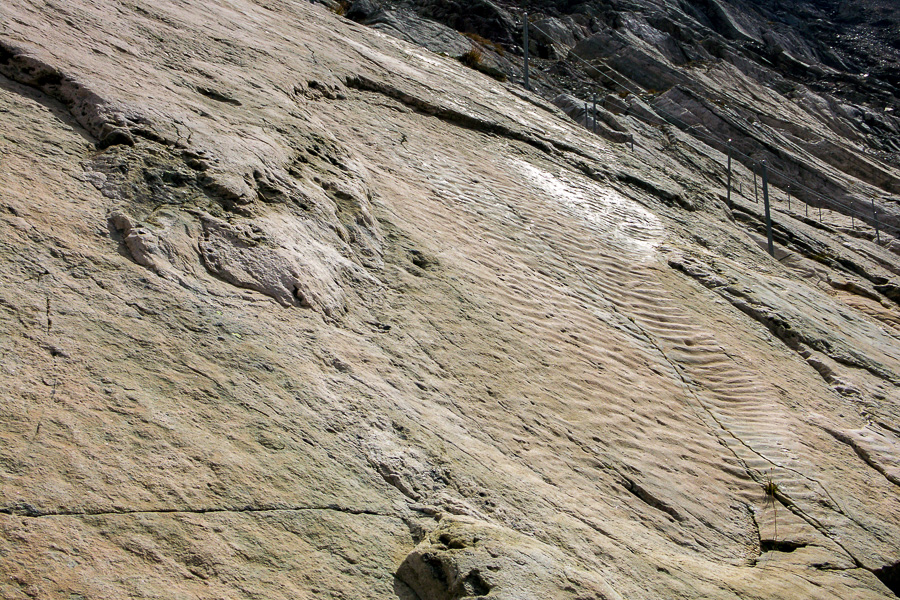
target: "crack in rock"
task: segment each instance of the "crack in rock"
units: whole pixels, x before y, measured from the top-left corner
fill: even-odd
[[[319,511],[334,511],[348,514],[380,516],[400,519],[398,515],[366,509],[346,507],[335,504],[312,506],[292,506],[282,505],[227,507],[180,508],[132,509],[106,510],[101,509],[74,511],[47,509],[40,508],[26,502],[19,502],[11,506],[0,508],[0,514],[32,518],[51,517],[75,517],[108,516],[139,514],[178,514],[239,513],[290,512]]]
[[[362,91],[375,92],[398,101],[416,110],[467,129],[500,135],[510,139],[524,142],[550,155],[554,149],[569,152],[590,159],[595,158],[585,154],[582,149],[558,140],[553,140],[537,137],[528,132],[514,129],[487,119],[437,105],[412,95],[390,84],[376,81],[362,75],[355,75],[347,79],[346,83],[348,87]]]
[[[0,74],[20,83],[38,90],[63,104],[82,127],[94,138],[101,149],[114,145],[134,145],[134,138],[131,129],[140,130],[148,136],[161,137],[153,131],[149,120],[133,108],[113,104],[90,89],[82,82],[35,56],[33,52],[0,38]]]
[[[893,485],[900,486],[900,448],[893,444],[884,436],[867,428],[851,430],[840,430],[828,424],[821,418],[814,417],[811,421],[838,441],[849,446],[863,462],[882,475]]]

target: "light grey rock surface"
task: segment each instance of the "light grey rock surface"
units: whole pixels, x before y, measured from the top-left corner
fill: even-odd
[[[900,430],[900,264],[887,238],[878,245],[872,228],[826,208],[823,223],[778,196],[773,199],[778,260],[761,250],[762,206],[753,202],[750,172],[736,164],[734,210],[724,206],[724,154],[674,126],[649,126],[627,110],[614,117],[636,135],[634,150],[593,135],[537,96],[306,2],[74,2],[61,5],[15,0],[0,5],[0,596],[6,598],[632,598],[891,598],[900,559]]]

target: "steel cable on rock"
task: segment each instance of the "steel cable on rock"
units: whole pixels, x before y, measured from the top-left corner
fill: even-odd
[[[864,223],[866,218],[874,218],[879,229],[892,231],[895,235],[900,231],[900,227],[886,223],[878,223],[874,201],[872,213],[860,211],[835,198],[826,195],[798,181],[780,169],[767,165],[767,169],[778,176],[791,186],[803,191],[831,206],[843,209],[842,213],[852,217],[859,217]],[[675,125],[686,130],[692,130],[691,135],[708,143],[717,144],[728,149],[735,154],[746,159],[753,166],[752,171],[756,177],[756,169],[760,164],[759,160],[733,147],[729,141],[725,141],[710,133],[705,134],[694,129],[697,125],[691,125],[682,119],[657,106],[651,106],[652,110],[666,120],[655,122],[651,119],[634,116],[653,125],[663,126],[669,124]],[[583,64],[586,68],[598,71],[628,92],[639,98],[646,92],[636,82],[602,64],[593,64],[570,51],[567,57]],[[532,28],[550,40],[556,39],[542,28],[526,20],[522,26]],[[596,83],[585,81],[579,77],[574,77],[581,83],[591,85]],[[795,196],[808,205],[807,201]],[[821,209],[821,205],[817,204],[817,208]],[[626,112],[631,108],[626,106]]]

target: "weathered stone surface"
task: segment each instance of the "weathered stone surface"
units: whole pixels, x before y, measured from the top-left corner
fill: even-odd
[[[563,553],[556,549],[535,539],[492,524],[471,519],[447,517],[441,520],[439,524],[406,558],[399,568],[397,574],[398,580],[420,598],[433,598],[437,600],[456,600],[460,598],[481,597],[534,599],[559,597],[569,595],[607,600],[621,600],[620,596],[601,578],[594,574],[569,568]]]
[[[566,94],[562,94],[553,99],[554,104],[560,108],[568,115],[591,131],[595,131],[600,135],[612,142],[623,143],[631,138],[626,132],[626,128],[616,119],[614,115],[601,106],[587,105],[574,96]]]
[[[686,81],[685,76],[672,67],[686,61],[683,56],[676,60],[662,52],[650,42],[660,42],[656,39],[646,40],[632,34],[609,29],[594,34],[578,42],[572,50],[575,55],[586,61],[602,59],[627,78],[648,90],[663,91]],[[663,43],[663,50],[668,50]]]
[[[900,444],[900,317],[897,254],[876,242],[873,228],[826,209],[823,221],[772,193],[778,261],[760,249],[763,221],[746,167],[735,164],[733,210],[724,206],[724,154],[679,127],[643,121],[653,109],[616,113],[615,121],[636,134],[634,150],[593,135],[540,98],[309,3],[73,2],[64,7],[14,0],[0,6],[0,534],[0,596],[7,598],[635,598],[892,598],[900,555],[900,509],[896,471]]]
[[[513,42],[516,29],[513,17],[500,5],[490,0],[472,0],[464,2],[453,0],[402,0],[401,4],[415,8],[417,12],[431,19],[444,24],[453,29],[461,32],[478,34],[483,37],[504,44]]]
[[[472,49],[472,42],[459,32],[441,23],[420,17],[418,14],[409,9],[389,10],[367,0],[355,1],[347,13],[348,17],[372,28],[392,36],[424,47],[434,52],[458,56]]]

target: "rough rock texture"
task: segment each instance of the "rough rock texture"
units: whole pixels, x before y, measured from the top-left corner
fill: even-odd
[[[429,599],[890,598],[900,590],[900,263],[890,237],[827,207],[822,222],[782,196],[774,197],[775,258],[766,255],[761,204],[752,201],[750,172],[736,165],[733,211],[724,206],[725,155],[678,127],[645,123],[664,99],[605,98],[609,122],[636,134],[634,148],[595,136],[537,95],[304,2],[46,2],[15,0],[0,5],[0,553],[0,597],[9,598],[373,598]],[[492,28],[508,26],[498,6],[484,2]],[[668,99],[685,107],[692,91],[673,88]],[[835,168],[834,181],[876,184]],[[876,171],[895,178],[895,168],[870,156]]]
[[[725,153],[730,139],[734,160],[759,173],[765,160],[772,183],[786,194],[875,225],[876,219],[895,234],[900,230],[898,159],[900,122],[900,13],[895,3],[872,0],[841,2],[699,0],[682,2],[667,0],[590,0],[578,3],[541,0],[509,0],[497,8],[506,18],[483,20],[492,23],[478,45],[484,61],[516,81],[522,81],[521,62],[504,58],[510,54],[520,57],[525,10],[529,11],[532,89],[549,99],[573,93],[580,104],[612,93],[625,97],[625,105],[648,102],[654,110],[628,112],[637,119],[629,125],[634,136],[652,136],[660,126],[672,125]],[[464,31],[473,31],[460,4],[418,0],[403,0],[404,9]],[[404,38],[429,47],[435,44],[424,28],[416,27],[423,35]]]

